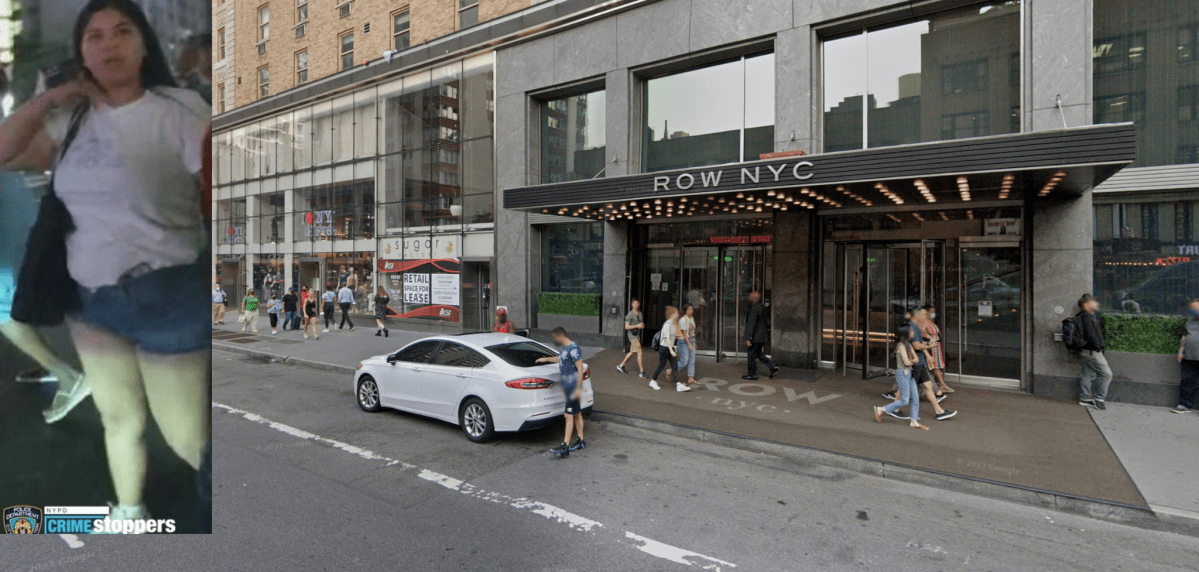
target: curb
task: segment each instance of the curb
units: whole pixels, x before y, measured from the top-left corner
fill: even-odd
[[[603,423],[606,431],[637,438],[652,438],[654,433],[665,434],[701,442],[818,464],[878,477],[1075,514],[1141,528],[1199,537],[1199,514],[1182,511],[1144,508],[1008,484],[890,463],[858,456],[720,432],[707,429],[594,409],[589,418]],[[213,348],[262,359],[274,359],[280,363],[351,376],[357,368],[259,351],[213,340]]]
[[[1049,509],[1152,530],[1176,533],[1199,537],[1199,515],[1177,511],[1161,511],[1069,495],[889,463],[877,460],[801,446],[736,435],[690,426],[598,410],[592,412],[591,419],[605,422],[605,430],[630,437],[645,438],[657,433],[838,468],[867,475]]]

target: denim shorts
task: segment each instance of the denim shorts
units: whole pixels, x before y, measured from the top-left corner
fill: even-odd
[[[108,330],[133,342],[139,349],[155,354],[180,354],[211,350],[210,306],[207,288],[207,272],[202,264],[195,263],[152,270],[131,271],[121,278],[118,284],[94,289],[79,287],[81,309],[70,314],[76,319]]]

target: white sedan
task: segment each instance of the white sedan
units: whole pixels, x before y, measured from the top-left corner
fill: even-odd
[[[388,408],[414,413],[457,424],[472,442],[485,442],[497,432],[523,431],[545,426],[562,419],[566,403],[557,363],[537,364],[537,359],[559,354],[543,344],[521,336],[498,333],[473,333],[430,337],[414,342],[391,354],[372,357],[361,362],[354,377],[353,388],[358,404],[364,411],[375,412]],[[585,367],[582,377],[581,407],[588,412],[594,403],[589,367]]]

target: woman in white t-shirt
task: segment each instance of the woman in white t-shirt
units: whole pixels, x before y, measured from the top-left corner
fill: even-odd
[[[177,88],[160,46],[141,9],[131,0],[90,0],[82,10],[74,27],[74,56],[83,65],[79,76],[26,103],[0,130],[0,162],[11,168],[53,169],[55,193],[65,205],[75,228],[65,236],[67,269],[78,286],[78,307],[68,311],[71,332],[103,423],[109,466],[117,499],[109,515],[113,519],[147,518],[142,496],[147,472],[147,406],[171,449],[200,473],[200,499],[205,501],[204,476],[210,474],[211,341],[204,288],[209,273],[205,250],[208,239],[200,205],[202,141],[212,110],[196,93]],[[68,125],[52,116],[52,108],[77,111]]]
[[[666,318],[659,333],[659,363],[649,382],[650,387],[656,390],[660,389],[656,379],[669,364],[670,372],[674,374],[673,378],[677,381],[677,391],[682,392],[692,389],[678,378],[677,348],[676,350],[679,313],[677,308],[673,306],[666,306]]]

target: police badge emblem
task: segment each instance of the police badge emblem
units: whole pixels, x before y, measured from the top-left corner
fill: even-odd
[[[3,509],[2,516],[5,532],[9,534],[40,534],[42,523],[42,509],[29,505],[18,505]]]

